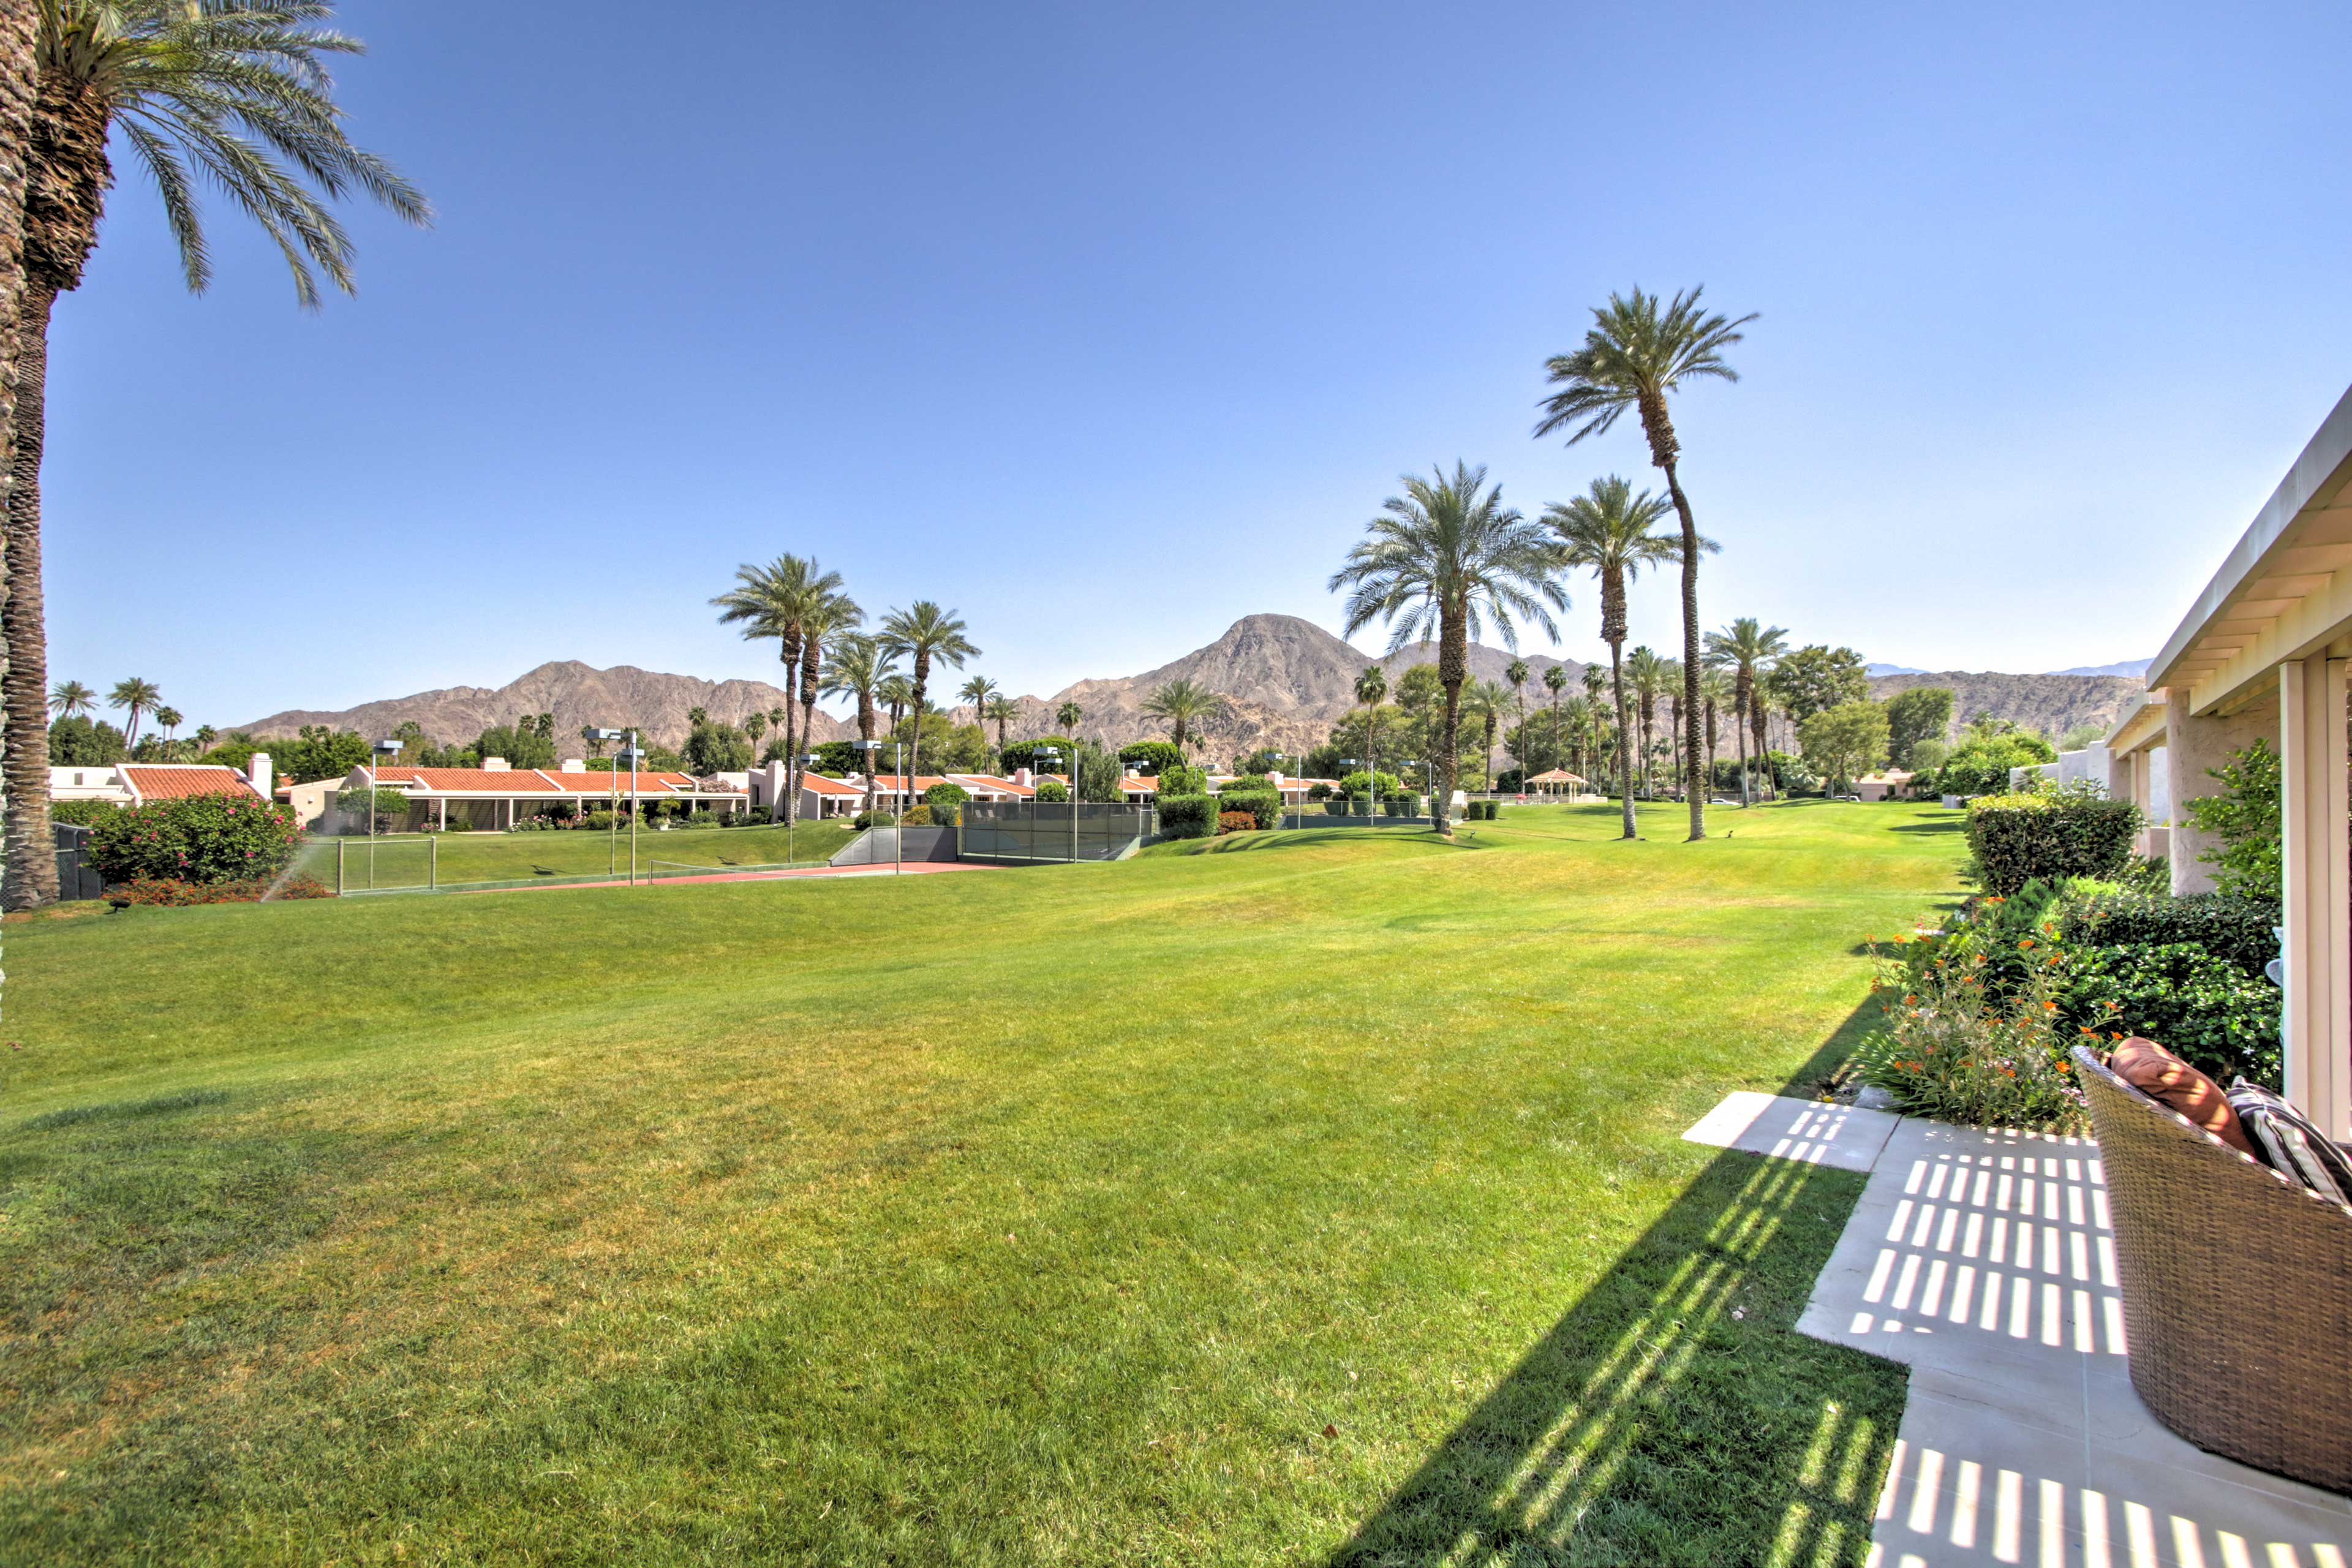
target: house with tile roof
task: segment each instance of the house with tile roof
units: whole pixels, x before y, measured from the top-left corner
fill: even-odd
[[[478,768],[437,768],[400,765],[355,766],[341,779],[282,791],[312,823],[323,816],[341,790],[376,788],[401,793],[409,805],[401,829],[446,828],[453,822],[480,829],[509,829],[535,816],[568,816],[598,809],[629,812],[656,799],[682,808],[742,811],[747,804],[745,792],[721,782],[670,772],[589,769],[581,759],[571,759],[553,769],[518,769],[493,756]]]
[[[50,768],[50,797],[53,801],[103,800],[124,806],[149,804],[161,800],[217,795],[267,798],[265,790],[256,787],[246,772],[218,764],[125,763],[107,765]],[[266,779],[268,760],[265,754],[258,756],[259,771]]]

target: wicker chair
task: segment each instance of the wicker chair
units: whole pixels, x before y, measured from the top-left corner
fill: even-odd
[[[2324,1201],[2127,1085],[2079,1046],[2073,1055],[2086,1094],[2105,1175],[2128,1339],[2130,1378],[2142,1399],[2165,1425],[2204,1449],[2339,1491],[2352,1490],[2352,1211]]]

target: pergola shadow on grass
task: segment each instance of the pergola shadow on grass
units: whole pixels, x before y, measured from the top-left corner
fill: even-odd
[[[1793,1328],[1866,1180],[1859,1173],[1727,1151],[1717,1157],[1327,1562],[1328,1568],[1433,1563],[1859,1564],[1870,1544],[1873,1512],[1901,1417],[1908,1374],[1896,1364],[1796,1334]],[[1872,1019],[1858,1008],[1781,1090],[1804,1094],[1844,1063]]]

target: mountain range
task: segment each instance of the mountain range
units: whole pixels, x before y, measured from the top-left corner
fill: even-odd
[[[1141,711],[1150,690],[1172,679],[1190,679],[1227,698],[1229,711],[1207,728],[1217,753],[1237,753],[1263,747],[1302,752],[1324,742],[1332,723],[1354,706],[1353,685],[1369,661],[1360,651],[1307,619],[1271,614],[1244,616],[1212,642],[1175,660],[1129,677],[1084,679],[1050,696],[1016,698],[1013,738],[1059,730],[1052,717],[1066,701],[1080,706],[1079,735],[1118,744],[1162,733]],[[622,666],[602,670],[574,659],[545,663],[501,688],[454,687],[333,710],[287,710],[238,727],[257,735],[282,735],[313,723],[380,736],[410,721],[437,743],[467,742],[486,728],[551,711],[558,736],[575,736],[583,726],[635,727],[652,742],[674,748],[685,741],[693,707],[728,724],[785,705],[779,688],[751,680],[712,681]],[[2138,680],[2118,674],[2020,674],[1907,671],[1873,675],[1874,698],[1919,685],[1946,685],[1955,691],[1955,725],[1984,711],[2057,736],[2084,723],[2113,723],[2142,689]],[[1583,663],[1528,653],[1529,707],[1545,701],[1544,672],[1560,664],[1580,690]],[[1475,643],[1468,653],[1471,676],[1502,684],[1513,654]],[[1391,689],[1412,664],[1434,661],[1435,649],[1415,645],[1381,659]],[[848,735],[851,725],[819,709],[813,739],[821,742]],[[963,672],[946,671],[935,677],[938,701],[961,687]],[[948,710],[956,722],[971,722],[974,710],[963,704]]]

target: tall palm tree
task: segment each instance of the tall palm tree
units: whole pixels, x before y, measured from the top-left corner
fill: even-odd
[[[1465,684],[1463,699],[1463,714],[1482,729],[1482,788],[1491,793],[1494,774],[1494,746],[1501,715],[1510,697],[1502,683],[1483,679],[1474,679]]]
[[[1523,776],[1526,769],[1526,711],[1524,689],[1532,673],[1526,659],[1515,657],[1507,667],[1506,679],[1511,689],[1517,717],[1521,752],[1518,759]]]
[[[1755,617],[1738,617],[1721,631],[1710,633],[1706,639],[1706,658],[1710,665],[1732,671],[1735,688],[1731,709],[1739,741],[1743,805],[1753,799],[1748,778],[1748,738],[1750,716],[1760,689],[1761,675],[1787,650],[1786,627],[1766,627]],[[1759,757],[1763,753],[1761,720],[1755,721]]]
[[[1528,619],[1556,639],[1557,628],[1546,605],[1565,610],[1568,600],[1557,579],[1554,554],[1542,529],[1503,503],[1499,486],[1488,486],[1485,469],[1458,461],[1453,475],[1405,476],[1403,496],[1390,498],[1328,586],[1349,588],[1346,632],[1350,636],[1377,617],[1391,622],[1391,654],[1416,639],[1425,646],[1434,635],[1439,646],[1438,670],[1444,700],[1438,761],[1442,771],[1431,801],[1435,831],[1450,836],[1448,811],[1457,779],[1461,689],[1467,677],[1466,647],[1490,617],[1508,648],[1517,651],[1516,616]]]
[[[907,710],[912,707],[914,700],[912,684],[907,676],[894,668],[881,679],[877,688],[877,700],[888,710],[889,725],[895,733]],[[894,661],[896,655],[887,655]]]
[[[894,681],[904,682],[893,667],[893,657],[885,651],[878,638],[869,634],[854,632],[840,637],[831,652],[831,662],[822,677],[821,690],[827,696],[850,696],[856,703],[856,721],[860,741],[872,742],[875,738],[877,704],[889,700],[885,689]],[[865,809],[870,811],[874,805],[874,752],[866,751]],[[893,703],[893,725],[896,721],[896,707]]]
[[[1586,748],[1592,714],[1592,705],[1586,698],[1571,696],[1563,704],[1563,720],[1570,741],[1571,768],[1580,777],[1589,781],[1588,761]]]
[[[155,721],[163,731],[166,747],[172,743],[177,728],[184,721],[184,715],[176,709],[165,706],[157,708],[154,712]]]
[[[836,591],[818,595],[803,619],[800,740],[787,768],[796,800],[806,768],[804,757],[813,751],[814,709],[827,654],[844,637],[852,634],[864,619],[864,611],[844,593]]]
[[[989,678],[976,675],[965,681],[959,692],[961,698],[973,706],[975,723],[984,726],[987,721],[988,700],[999,691],[998,684]]]
[[[1065,700],[1057,709],[1055,714],[1056,723],[1063,734],[1075,739],[1075,731],[1083,715],[1084,710],[1076,701]]]
[[[68,680],[58,683],[51,690],[47,700],[47,707],[52,718],[89,717],[95,710],[96,693],[78,680]]]
[[[982,651],[966,637],[967,626],[953,610],[943,610],[934,602],[918,600],[907,611],[893,610],[884,619],[880,634],[883,647],[893,655],[908,658],[912,672],[910,710],[918,716],[908,765],[907,788],[911,800],[913,776],[919,771],[921,721],[930,669],[934,660],[960,670],[968,658],[978,657]]]
[[[1551,765],[1556,768],[1561,765],[1559,755],[1560,710],[1561,695],[1570,682],[1565,665],[1555,664],[1546,671],[1543,683],[1551,696],[1551,723],[1549,734]]]
[[[153,710],[160,701],[160,692],[154,684],[139,678],[128,678],[117,683],[109,694],[109,705],[119,710],[126,710],[128,716],[128,730],[125,740],[126,752],[135,743],[141,714]]]
[[[1734,321],[1701,310],[1702,285],[1664,301],[1636,288],[1629,300],[1612,293],[1609,304],[1593,311],[1595,321],[1580,349],[1547,361],[1548,381],[1560,389],[1542,402],[1538,438],[1566,429],[1569,446],[1610,429],[1629,406],[1637,412],[1655,466],[1662,469],[1682,528],[1683,668],[1685,707],[1696,710],[1701,658],[1697,591],[1698,561],[1705,546],[1678,476],[1679,442],[1669,414],[1668,397],[1686,382],[1707,378],[1738,380],[1721,353],[1744,338],[1738,329],[1756,319],[1754,312]],[[1694,791],[1689,805],[1689,838],[1705,837],[1705,801]],[[1685,744],[1685,772],[1697,769],[1696,731]]]
[[[1716,755],[1718,744],[1718,718],[1729,716],[1737,730],[1738,721],[1735,708],[1736,689],[1732,677],[1721,668],[1710,668],[1702,677],[1701,694],[1705,707],[1706,785],[1711,796],[1715,786]]]
[[[37,89],[27,133],[29,168],[22,196],[22,287],[13,319],[16,367],[5,554],[9,591],[0,620],[9,656],[0,702],[5,702],[10,907],[47,901],[57,892],[47,804],[46,731],[38,717],[47,679],[40,534],[48,333],[57,297],[79,287],[113,176],[109,145],[126,147],[155,185],[191,292],[209,284],[212,260],[194,191],[198,178],[220,189],[278,245],[305,309],[320,303],[320,279],[349,293],[356,248],[329,204],[360,195],[421,226],[431,218],[425,197],[380,158],[352,145],[325,63],[331,57],[362,52],[358,41],[318,26],[333,14],[326,0],[40,0]]]
[[[1664,685],[1664,660],[1644,644],[1633,648],[1625,659],[1625,677],[1636,698],[1641,742],[1640,751],[1643,799],[1654,798],[1654,762],[1652,745],[1656,703]]]
[[[1637,831],[1632,791],[1631,734],[1625,694],[1622,645],[1628,634],[1626,586],[1643,566],[1660,567],[1676,557],[1675,542],[1652,531],[1672,504],[1645,491],[1634,492],[1628,481],[1615,475],[1593,480],[1587,494],[1547,508],[1545,518],[1559,538],[1564,565],[1592,570],[1601,587],[1601,632],[1611,651],[1611,682],[1617,739],[1615,766],[1622,804],[1622,838],[1633,839]]]
[[[1000,759],[1006,747],[1009,724],[1018,717],[1018,709],[1011,700],[1000,693],[990,697],[985,716],[986,721],[994,724],[997,731],[997,749]]]
[[[218,738],[218,733],[215,728],[209,725],[199,726],[194,733],[193,739],[200,755],[211,750]]]
[[[769,715],[782,730],[787,761],[785,823],[796,823],[798,795],[796,759],[802,748],[796,742],[793,722],[804,649],[805,622],[843,589],[839,573],[823,571],[815,560],[785,553],[765,567],[746,563],[737,569],[738,586],[710,601],[720,612],[719,624],[740,624],[744,638],[773,637],[779,644],[779,657],[784,668],[786,703]]]
[[[1352,689],[1356,701],[1365,709],[1365,766],[1368,782],[1368,794],[1377,802],[1377,727],[1379,710],[1388,695],[1388,686],[1383,665],[1369,664],[1360,675]]]
[[[747,714],[741,721],[741,726],[753,749],[754,755],[756,760],[760,744],[768,728],[768,722],[764,712],[755,710]]]
[[[13,449],[18,363],[16,323],[26,293],[23,246],[26,197],[33,152],[33,128],[38,88],[41,12],[37,0],[0,0],[0,518],[4,518],[14,469]],[[34,721],[41,731],[40,753],[22,765],[26,775],[37,773],[36,805],[39,818],[24,834],[36,880],[23,902],[48,901],[58,893],[52,853],[32,853],[52,835],[47,818],[47,730]],[[8,797],[9,784],[18,774],[14,732],[0,740],[9,757],[0,767],[0,818],[14,826],[17,814]],[[15,879],[0,875],[0,905],[16,907]],[[5,593],[5,551],[0,551],[0,595]],[[5,675],[0,675],[0,693],[6,691]],[[6,731],[5,713],[0,713],[0,731]],[[37,680],[25,688],[37,695]]]
[[[1171,727],[1171,742],[1179,748],[1185,746],[1187,735],[1194,727],[1230,710],[1227,699],[1190,679],[1179,679],[1163,684],[1148,694],[1140,709],[1144,715],[1160,720]]]

